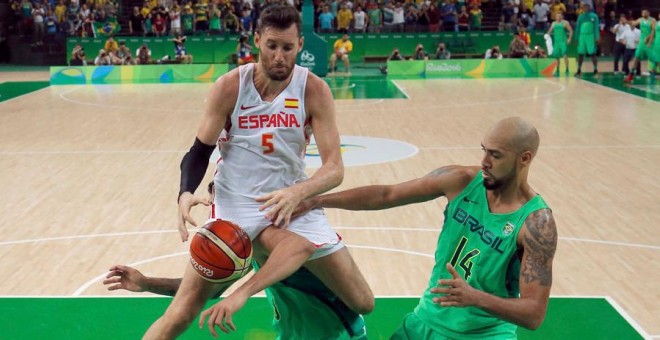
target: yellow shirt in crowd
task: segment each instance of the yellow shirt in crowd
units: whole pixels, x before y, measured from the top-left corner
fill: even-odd
[[[349,28],[350,23],[353,18],[353,15],[351,10],[347,9],[343,9],[338,11],[337,17],[338,23],[338,28],[340,29],[345,28]]]

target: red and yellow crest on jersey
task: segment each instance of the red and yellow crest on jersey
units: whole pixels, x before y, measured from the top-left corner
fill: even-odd
[[[285,98],[285,103],[284,101],[285,108],[298,109],[299,107],[299,100],[297,99],[289,98]]]

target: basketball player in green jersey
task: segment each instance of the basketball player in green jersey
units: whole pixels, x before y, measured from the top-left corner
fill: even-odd
[[[322,339],[345,340],[359,340],[366,339],[366,330],[363,317],[350,309],[326,286],[306,268],[302,267],[289,277],[265,289],[267,299],[274,309],[273,327],[277,335],[277,339]],[[108,286],[108,290],[122,289],[135,292],[149,292],[162,295],[174,296],[178,290],[181,283],[182,278],[163,278],[146,276],[136,269],[126,265],[115,265],[111,269],[103,283]],[[269,243],[276,242],[277,235],[287,231],[268,227],[260,239],[268,243],[265,247],[275,247]],[[257,271],[260,263],[264,263],[266,259],[259,243],[255,243],[255,256],[254,267]],[[208,189],[211,200],[214,196],[213,189],[213,182],[209,182]]]
[[[595,13],[591,11],[591,5],[587,2],[582,2],[582,14],[579,15],[576,25],[576,33],[578,45],[577,51],[578,53],[578,69],[575,75],[577,77],[581,76],[581,68],[585,54],[591,56],[594,68],[594,75],[598,75],[597,64],[597,45],[600,39],[599,32],[599,18]]]
[[[660,67],[660,24],[657,23],[660,21],[660,12],[658,15],[658,20],[656,20],[655,31],[653,39],[653,47],[651,53],[650,63],[649,69],[650,67],[652,77],[652,81],[654,81]]]
[[[630,22],[631,27],[639,26],[641,32],[639,44],[635,52],[635,55],[633,59],[633,68],[630,70],[635,70],[638,66],[641,60],[647,59],[651,60],[651,56],[656,27],[656,22],[654,18],[650,16],[649,10],[645,8],[641,11],[642,17]],[[628,76],[623,81],[629,83],[633,81],[633,72],[629,72]],[[650,67],[651,72],[655,71],[653,67]],[[654,78],[654,74],[652,73],[652,78]],[[653,64],[648,66],[654,66]]]
[[[427,201],[443,196],[449,200],[444,213],[444,224],[439,237],[435,257],[436,261],[428,286],[414,311],[406,316],[401,327],[393,334],[392,339],[467,339],[471,338],[516,339],[516,325],[535,330],[544,321],[552,280],[552,264],[557,242],[557,231],[552,213],[542,198],[527,183],[528,172],[539,145],[539,136],[534,126],[519,118],[508,118],[498,122],[491,127],[482,142],[484,155],[480,166],[448,166],[437,169],[424,177],[393,185],[373,185],[310,198],[302,202],[297,211],[301,212],[314,207],[340,208],[350,210],[377,210]]]
[[[564,58],[567,76],[569,74],[569,70],[567,54],[567,45],[571,43],[573,31],[567,20],[563,20],[563,13],[557,13],[555,22],[553,22],[547,34],[553,36],[553,57],[557,59],[557,68],[554,76],[559,76],[561,58]]]

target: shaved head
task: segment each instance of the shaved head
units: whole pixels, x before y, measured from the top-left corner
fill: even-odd
[[[497,141],[503,146],[519,155],[527,151],[531,152],[532,156],[536,156],[540,141],[539,135],[536,129],[533,125],[519,117],[510,117],[496,122],[489,130],[486,138]]]

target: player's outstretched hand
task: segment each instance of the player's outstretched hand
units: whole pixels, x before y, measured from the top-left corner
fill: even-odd
[[[224,333],[229,333],[236,330],[236,328],[232,320],[232,316],[245,305],[248,297],[238,293],[234,293],[201,313],[199,320],[199,328],[202,329],[206,318],[209,317],[207,325],[212,335],[217,338],[217,333],[215,328],[216,324]]]
[[[142,292],[146,290],[146,277],[138,270],[128,266],[120,265],[116,265],[110,268],[110,271],[103,282],[103,284],[108,286],[107,290],[115,290],[122,289],[134,292]]]
[[[447,263],[446,267],[448,271],[452,276],[451,280],[442,279],[438,281],[438,286],[431,289],[431,293],[438,294],[445,294],[442,296],[433,298],[433,302],[439,304],[444,307],[463,307],[476,305],[479,292],[478,290],[472,287],[459,275],[451,264]]]
[[[315,208],[316,206],[314,199],[315,196],[302,200],[294,210],[292,214],[292,218],[295,218],[306,213],[307,212]]]
[[[259,208],[260,212],[270,207],[270,211],[264,216],[271,221],[275,227],[285,228],[289,225],[293,212],[302,200],[303,196],[299,189],[294,186],[274,191],[255,200],[258,202],[263,202],[263,205]]]
[[[187,229],[186,222],[196,227],[197,227],[197,224],[190,214],[191,207],[201,204],[207,206],[211,205],[208,199],[199,198],[188,192],[184,192],[179,198],[178,205],[178,229],[183,243],[189,239],[189,234]]]

